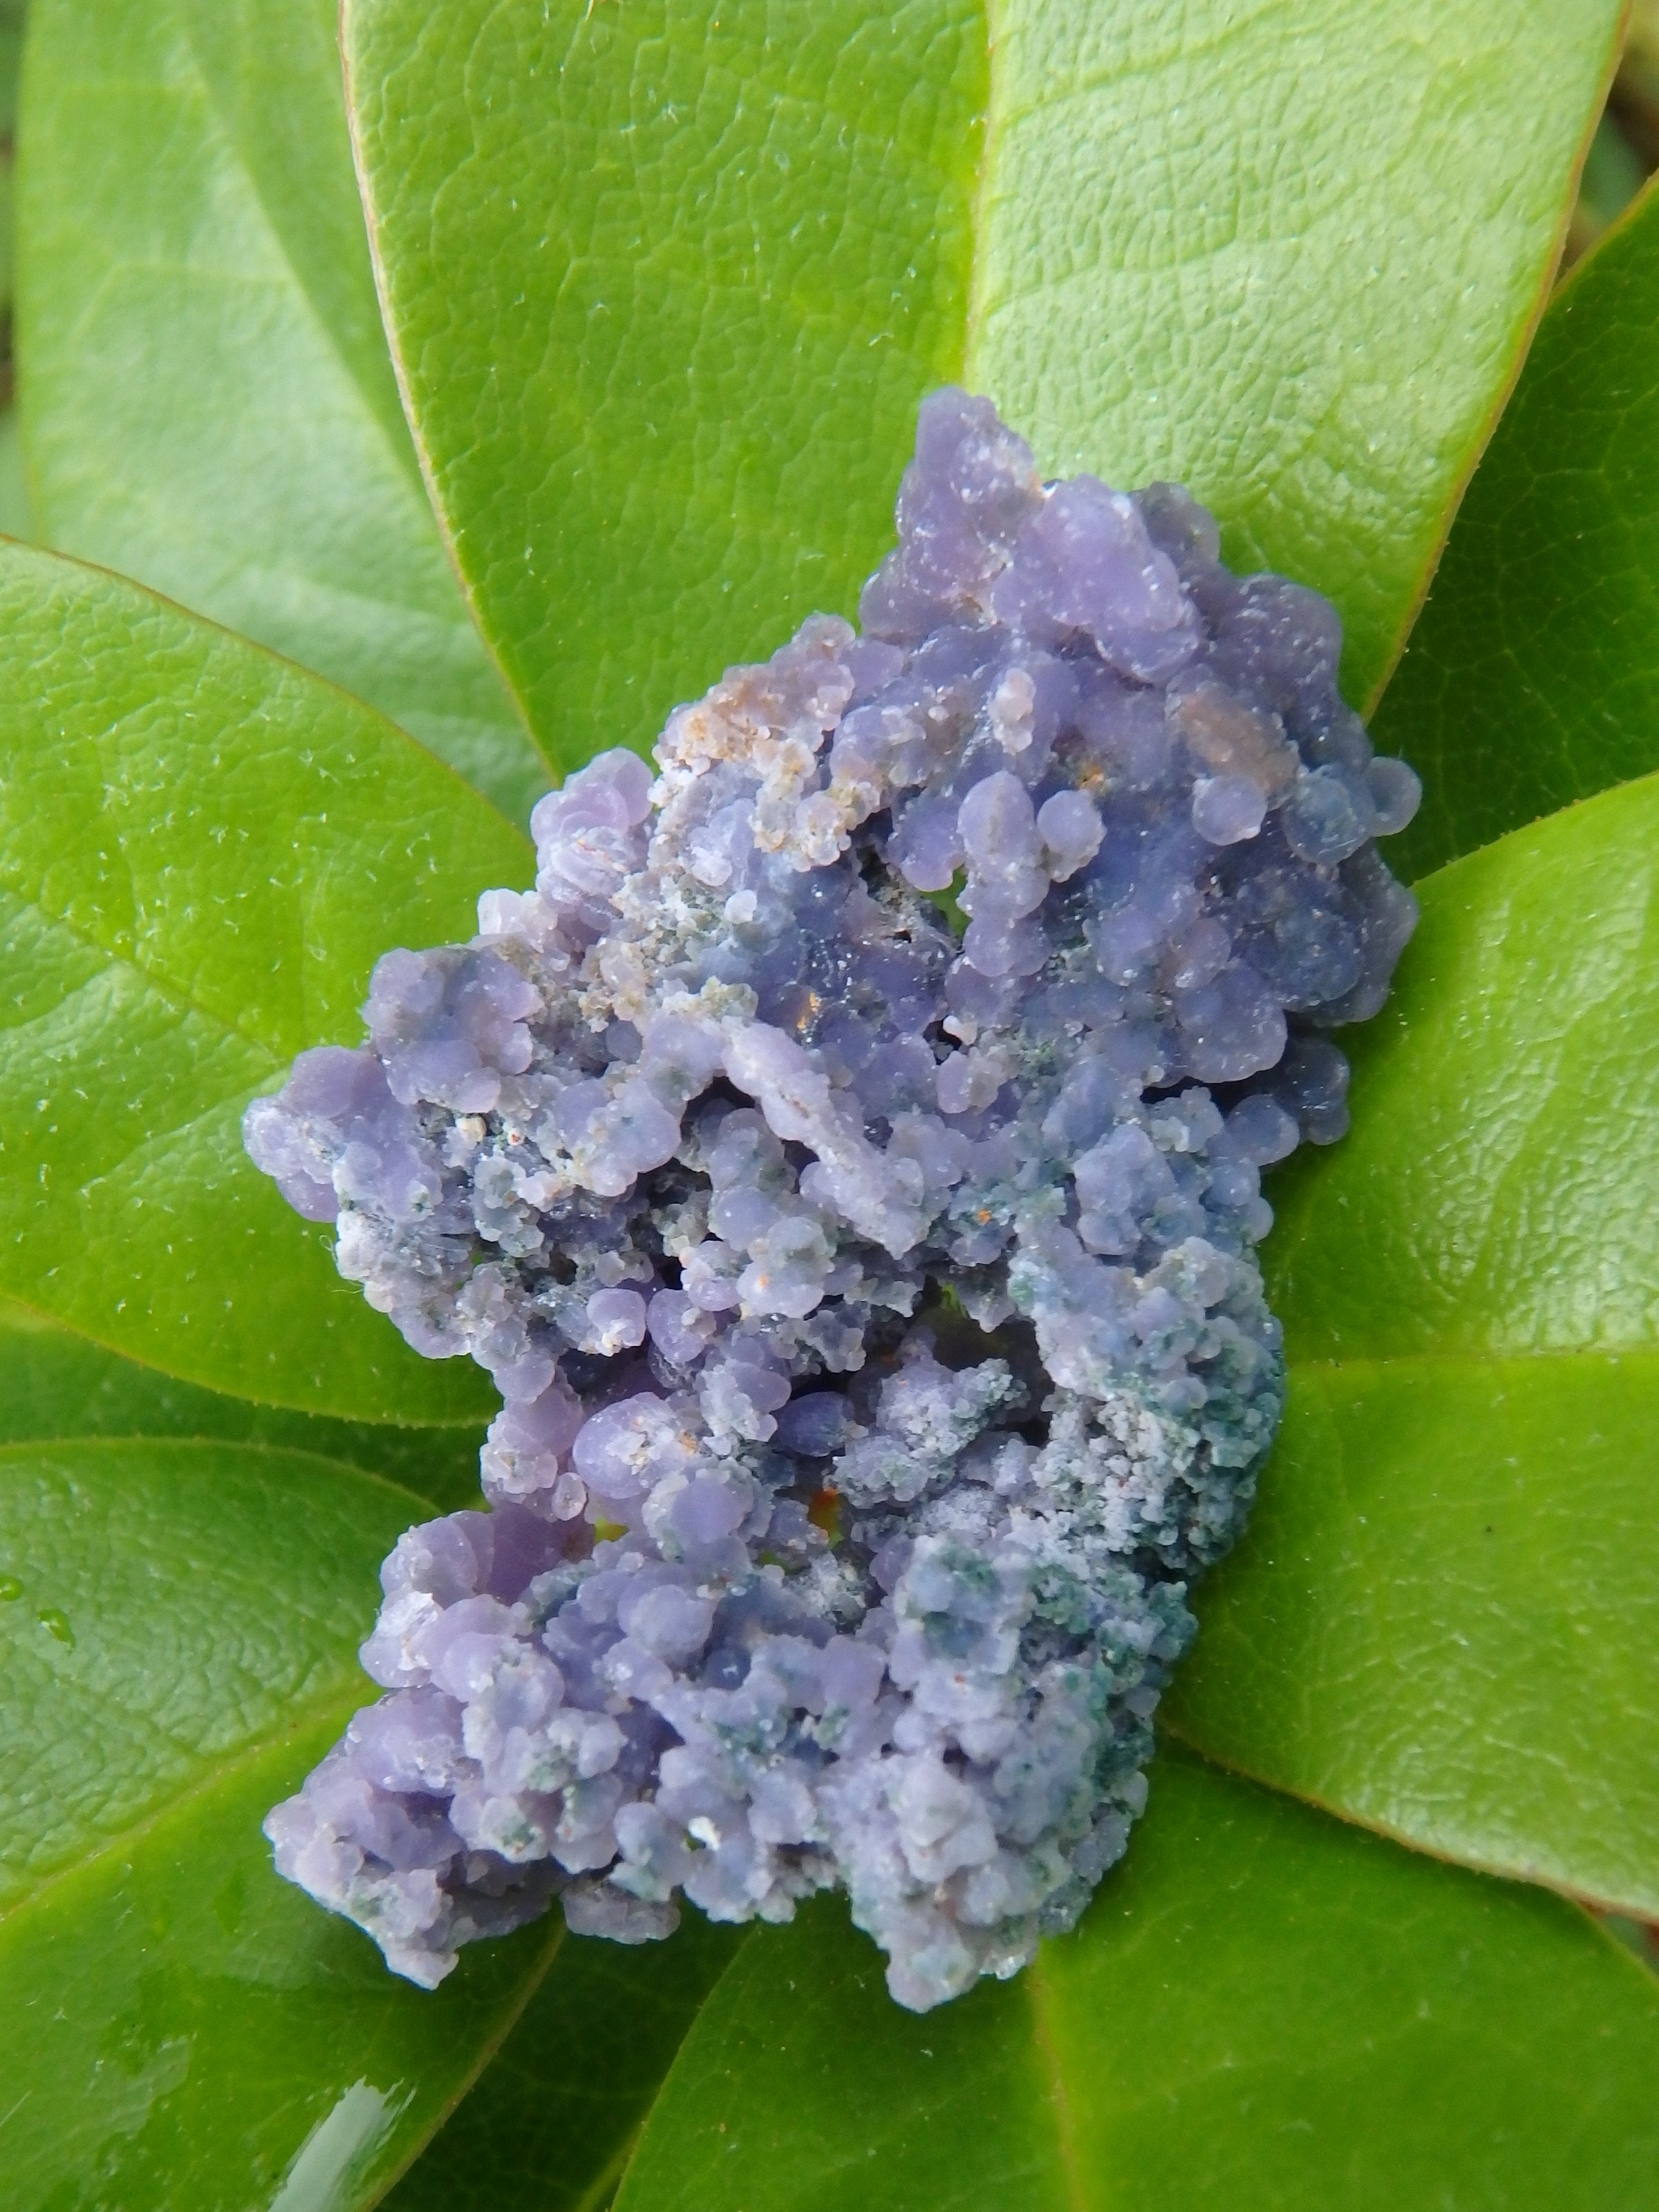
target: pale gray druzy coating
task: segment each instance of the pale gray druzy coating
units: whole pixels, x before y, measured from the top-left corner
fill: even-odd
[[[1188,1585],[1237,1536],[1281,1406],[1281,1352],[1254,1255],[1270,1220],[1259,1169],[1345,1127],[1346,1066],[1324,1030],[1376,1011],[1415,914],[1371,842],[1409,818],[1415,779],[1372,750],[1337,690],[1338,620],[1314,592],[1223,568],[1211,518],[1170,486],[1128,497],[1085,477],[1048,486],[987,401],[946,391],[927,402],[898,505],[899,544],[863,594],[862,631],[819,616],[763,666],[739,668],[668,722],[656,761],[607,752],[539,805],[535,888],[487,894],[471,945],[386,955],[374,975],[364,1048],[313,1051],[246,1118],[248,1149],[308,1218],[337,1218],[339,1267],[422,1352],[477,1358],[504,1395],[482,1462],[489,1508],[414,1528],[392,1553],[364,1665],[387,1692],[268,1824],[282,1870],[369,1930],[400,1972],[434,1984],[463,1943],[562,1902],[573,1928],[635,1941],[668,1931],[680,1891],[715,1917],[787,1919],[802,1894],[837,1881],[888,1956],[892,1994],[920,2009],[1029,1960],[1039,1934],[1072,1925],[1141,1808],[1157,1695],[1192,1632]]]

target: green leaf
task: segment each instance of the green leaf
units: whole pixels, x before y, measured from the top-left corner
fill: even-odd
[[[483,628],[544,746],[571,764],[606,742],[649,743],[671,702],[701,690],[725,663],[770,650],[811,608],[847,611],[890,536],[892,501],[921,393],[953,376],[993,395],[1054,472],[1090,467],[1121,483],[1182,477],[1218,510],[1234,562],[1276,566],[1334,594],[1350,629],[1346,681],[1357,698],[1375,690],[1394,656],[1458,495],[1511,377],[1553,264],[1611,61],[1620,0],[1529,0],[1495,18],[1487,0],[1161,0],[1128,8],[1079,0],[920,0],[897,9],[867,0],[344,0],[348,91],[392,339],[428,471]]]
[[[349,1422],[267,1406],[200,1388],[123,1358],[9,1299],[0,1298],[0,1445],[88,1437],[217,1439],[287,1448],[325,1457],[396,1482],[442,1511],[459,1510],[478,1503],[478,1455],[484,1431],[476,1421],[443,1426],[407,1427]]]
[[[86,1442],[0,1450],[0,1642],[8,1686],[0,1814],[0,2062],[9,2212],[96,2205],[240,2212],[252,2204],[341,2212],[366,2201],[416,2148],[509,2026],[557,1936],[544,1927],[471,1956],[436,1997],[395,1981],[366,1939],[276,1877],[258,1825],[269,1806],[294,1788],[365,1694],[354,1653],[372,1601],[376,1562],[420,1504],[388,1485],[309,1456],[239,1444]]]
[[[460,599],[422,484],[383,338],[343,113],[333,0],[33,0],[23,102],[19,338],[26,441],[42,533],[54,544],[128,574],[320,671],[380,708],[518,817],[548,779],[490,665]]]
[[[1419,887],[1424,913],[1389,1007],[1342,1040],[1353,1066],[1353,1128],[1340,1146],[1293,1160],[1273,1191],[1278,1223],[1265,1248],[1270,1291],[1293,1361],[1425,1355],[1484,1357],[1644,1349],[1659,1340],[1651,1258],[1659,1239],[1659,1178],[1654,1176],[1656,1060],[1659,1051],[1659,777],[1649,777],[1555,816],[1445,868]]]
[[[1424,809],[1389,854],[1407,874],[1420,873],[1551,811],[1659,766],[1659,198],[1651,196],[1571,275],[1547,312],[1518,386],[1462,507],[1427,604],[1376,720],[1378,743],[1407,754],[1425,778]]]
[[[487,884],[528,880],[528,849],[494,810],[370,711],[299,670],[114,578],[21,546],[0,546],[0,987],[7,1044],[0,1071],[0,1290],[142,1362],[208,1387],[318,1413],[410,1424],[479,1419],[493,1398],[471,1364],[419,1359],[334,1272],[326,1232],[299,1222],[240,1152],[240,1113],[308,1043],[360,1037],[359,1007],[374,959],[392,945],[428,944],[470,933],[471,900]]]
[[[1498,21],[1483,0],[1302,0],[1291,10],[1267,0],[1156,0],[1152,7],[1102,8],[1086,0],[988,0],[995,61],[966,366],[972,382],[1001,398],[1056,473],[1092,465],[1135,483],[1156,475],[1188,483],[1224,523],[1224,552],[1235,567],[1269,567],[1316,585],[1336,600],[1347,631],[1344,685],[1357,702],[1374,699],[1397,655],[1460,494],[1509,389],[1565,238],[1579,167],[1613,68],[1624,11],[1616,0],[1524,0]]]
[[[27,483],[15,407],[8,407],[0,411],[0,535],[28,539],[37,535]]]
[[[1659,1736],[1649,1691],[1659,1631],[1659,1530],[1654,1513],[1652,1436],[1659,1403],[1659,1356],[1651,1351],[1604,1358],[1579,1355],[1488,1361],[1409,1358],[1297,1370],[1286,1420],[1239,1566],[1200,1601],[1201,1641],[1172,1701],[1172,1724],[1235,1764],[1441,1855],[1548,1882],[1659,1919]]]
[[[0,138],[9,139],[15,134],[17,101],[27,0],[0,0]]]
[[[1585,159],[1568,240],[1568,253],[1575,258],[1581,256],[1627,207],[1642,189],[1649,173],[1648,166],[1610,108],[1598,125]]]
[[[865,0],[660,1],[588,8],[586,0],[459,0],[441,9],[392,0],[343,12],[348,83],[393,344],[437,498],[482,626],[544,747],[568,766],[609,742],[651,743],[672,702],[701,691],[725,663],[770,650],[811,607],[847,605],[890,538],[892,499],[920,392],[959,373],[971,270],[974,193],[987,76],[983,20],[975,0],[921,0],[898,9]]]
[[[631,1948],[601,1940],[568,1942],[492,2064],[442,2131],[385,2202],[385,2212],[498,2212],[513,2204],[533,2205],[538,2212],[594,2212],[608,2203],[641,2125],[699,2008],[748,1936],[748,1930],[711,1923],[690,1908],[672,1941]]]
[[[1652,1270],[1659,1230],[1654,1100],[1659,1072],[1659,778],[1648,778],[1513,835],[1425,881],[1423,920],[1390,1008],[1354,1038],[1354,1129],[1329,1155],[1292,1164],[1273,1193],[1279,1220],[1266,1247],[1271,1297],[1285,1321],[1294,1380],[1289,1412],[1249,1536],[1200,1597],[1203,1632],[1169,1704],[1170,1724],[1215,1757],[1432,1850],[1659,1916],[1659,1713],[1648,1692],[1659,1618],[1659,1528],[1653,1513],[1651,1440],[1659,1409],[1659,1312]]]
[[[372,1693],[356,1664],[356,1648],[371,1622],[379,1561],[420,1513],[420,1501],[392,1486],[308,1455],[259,1446],[173,1439],[82,1439],[0,1447],[0,1641],[5,1652],[7,1743],[0,1810],[0,1904],[7,1916],[181,1799],[212,1786],[220,1767],[327,1721],[338,1725]]]
[[[1650,2202],[1659,2134],[1651,2085],[1659,2060],[1659,1986],[1573,1906],[1420,1858],[1188,1760],[1166,1756],[1154,1765],[1151,1808],[1130,1852],[1073,1936],[1047,1942],[1035,1966],[917,2020],[886,1998],[875,1953],[835,1907],[814,1906],[791,1929],[758,1934],[715,1991],[670,2075],[619,2197],[617,2212],[897,2212],[949,2206],[952,2212],[1401,2212],[1407,2207],[1594,2212]]]

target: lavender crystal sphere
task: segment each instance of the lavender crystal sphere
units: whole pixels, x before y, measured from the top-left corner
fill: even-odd
[[[1345,1127],[1346,1065],[1323,1031],[1377,1010],[1416,912],[1372,842],[1410,817],[1416,780],[1372,749],[1335,684],[1340,630],[1325,599],[1279,577],[1231,575],[1208,514],[1168,485],[1129,498],[1085,476],[1048,486],[988,402],[951,390],[927,401],[898,504],[899,544],[862,595],[862,635],[828,617],[671,717],[651,770],[628,751],[605,753],[537,807],[535,888],[487,893],[471,945],[386,954],[374,974],[365,1047],[313,1050],[246,1118],[247,1149],[307,1218],[337,1220],[338,1265],[422,1353],[482,1362],[506,1400],[482,1455],[487,1510],[410,1530],[384,1567],[385,1604],[362,1661],[385,1692],[267,1826],[281,1871],[370,1932],[399,1973],[435,1984],[465,1942],[512,1928],[558,1897],[573,1929],[633,1942],[669,1932],[680,1892],[715,1918],[787,1920],[803,1895],[837,1882],[887,1956],[893,1996],[921,2010],[1030,1960],[1039,1935],[1072,1926],[1145,1803],[1152,1709],[1192,1631],[1190,1584],[1237,1536],[1282,1404],[1282,1355],[1254,1254],[1270,1222],[1259,1169]]]

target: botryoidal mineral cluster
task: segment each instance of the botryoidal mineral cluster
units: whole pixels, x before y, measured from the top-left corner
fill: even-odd
[[[338,1266],[422,1354],[477,1359],[504,1396],[481,1458],[487,1505],[411,1528],[392,1552],[363,1665],[385,1692],[267,1826],[280,1871],[370,1932],[400,1974],[434,1985],[464,1944],[561,1905],[573,1930],[636,1942],[670,1932],[681,1892],[715,1919],[787,1921],[803,1895],[836,1883],[888,1957],[892,1996],[921,2010],[1027,1962],[1040,1935],[1072,1926],[1145,1803],[1153,1706],[1193,1632],[1190,1584],[1237,1536],[1282,1404],[1282,1352],[1254,1255],[1271,1220],[1258,1170],[1346,1127],[1346,1062],[1323,1032],[1376,1012],[1416,914],[1372,842],[1410,818],[1419,787],[1340,699],[1338,617],[1310,589],[1224,568],[1212,518],[1176,487],[1123,495],[1087,475],[1047,485],[988,402],[949,390],[925,404],[892,552],[862,594],[861,631],[825,616],[669,718],[655,760],[607,751],[537,806],[535,888],[486,893],[471,944],[386,955],[373,975],[365,1047],[312,1050],[246,1120],[247,1149],[307,1218],[337,1220]]]

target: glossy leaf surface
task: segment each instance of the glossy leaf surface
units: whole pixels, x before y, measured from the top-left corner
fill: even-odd
[[[0,1634],[5,1641],[7,1756],[0,1825],[0,1905],[9,1911],[49,1878],[81,1864],[213,1777],[217,1769],[372,1696],[355,1656],[372,1613],[379,1561],[419,1512],[419,1503],[400,1489],[307,1455],[241,1444],[133,1439],[14,1445],[0,1449]]]
[[[380,1556],[421,1504],[392,1486],[306,1455],[241,1445],[85,1442],[0,1450],[0,1632],[7,1682],[0,1793],[0,2063],[5,2074],[6,2203],[19,2212],[88,2207],[348,2212],[411,2154],[505,2033],[556,1937],[545,1927],[471,1957],[436,1997],[395,1981],[366,1939],[276,1877],[258,1824],[271,1803],[294,1788],[368,1690],[355,1662]]]
[[[23,0],[0,0],[0,271],[3,272],[0,297],[8,315],[13,307],[15,234],[15,138],[23,33]],[[0,372],[0,535],[29,537],[33,532],[33,521],[24,480],[14,392],[15,363],[9,360]]]
[[[1310,0],[1297,7],[1206,0],[1104,9],[1088,0],[1003,0],[988,16],[973,0],[922,0],[897,10],[865,0],[644,0],[621,9],[574,0],[346,0],[349,93],[392,340],[434,489],[483,625],[542,741],[567,763],[617,739],[648,744],[672,702],[700,692],[726,663],[770,651],[812,607],[847,611],[890,535],[892,500],[922,392],[952,376],[990,392],[1054,473],[1089,467],[1121,483],[1182,477],[1219,512],[1235,562],[1278,567],[1334,594],[1350,627],[1349,690],[1370,693],[1389,666],[1456,496],[1510,380],[1552,263],[1610,58],[1619,0],[1527,0],[1497,21],[1483,0]]]
[[[441,1510],[454,1510],[477,1502],[483,1425],[474,1421],[425,1428],[342,1421],[210,1391],[135,1363],[9,1300],[0,1299],[0,1445],[87,1437],[166,1437],[216,1439],[300,1450],[387,1478]]]
[[[1602,1358],[1572,1355],[1474,1363],[1409,1358],[1297,1370],[1281,1443],[1266,1478],[1243,1558],[1199,1603],[1205,1628],[1171,1709],[1176,1726],[1237,1763],[1438,1853],[1561,1886],[1659,1919],[1659,1734],[1652,1695],[1653,1652],[1659,1645],[1658,1358],[1651,1352]]]
[[[1456,501],[1510,386],[1565,230],[1580,158],[1597,118],[1622,8],[1525,0],[1498,21],[1480,0],[1158,0],[1151,7],[1101,8],[1086,0],[990,0],[994,73],[965,368],[1028,431],[1053,473],[1091,467],[1121,482],[1185,481],[1217,513],[1233,566],[1275,568],[1328,592],[1346,621],[1345,690],[1357,704],[1373,697],[1392,665]]]
[[[483,627],[543,743],[569,766],[606,743],[652,741],[670,703],[701,690],[724,664],[769,651],[811,607],[847,605],[890,537],[892,498],[920,392],[959,372],[971,272],[974,191],[988,80],[982,18],[975,0],[927,0],[897,9],[859,0],[797,0],[713,9],[692,0],[588,9],[584,0],[464,0],[441,11],[394,3],[350,8],[343,17],[348,80],[394,342],[438,497]]]
[[[1532,2205],[1587,2211],[1650,2202],[1659,2135],[1650,2085],[1659,2057],[1659,1986],[1572,1906],[1430,1862],[1196,1764],[1166,1756],[1153,1768],[1152,1809],[1076,1936],[1047,1944],[1036,1967],[917,2020],[886,1998],[875,1953],[831,1905],[753,1939],[717,1991],[677,2062],[618,2199],[618,2212],[894,2212],[949,2205],[954,2212],[1392,2212],[1431,2206],[1492,2212]]]
[[[298,1221],[240,1149],[240,1113],[307,1043],[361,1037],[359,1008],[374,959],[388,947],[471,934],[475,894],[490,883],[528,880],[528,850],[494,810],[373,713],[295,668],[112,577],[18,547],[0,547],[0,623],[6,680],[0,695],[0,990],[7,1036],[0,1076],[0,1289],[127,1354],[208,1387],[335,1415],[414,1423],[477,1418],[490,1395],[469,1363],[420,1360],[335,1273],[325,1233]]]
[[[130,574],[325,673],[375,704],[464,772],[516,818],[548,781],[467,617],[424,494],[382,334],[343,112],[334,0],[34,0],[23,117],[20,356],[27,453],[42,533],[54,544]]]
[[[1421,1354],[1514,1355],[1651,1346],[1659,1324],[1650,1261],[1659,1237],[1654,1095],[1659,1017],[1659,776],[1646,778],[1523,830],[1443,870],[1420,888],[1425,911],[1389,1005],[1375,1021],[1342,1038],[1353,1065],[1353,1128],[1339,1146],[1299,1155],[1274,1188],[1277,1224],[1264,1250],[1272,1295],[1293,1362]]]
[[[1420,873],[1537,817],[1659,766],[1659,199],[1651,197],[1570,276],[1547,311],[1518,386],[1462,507],[1425,607],[1376,720],[1378,744],[1408,755],[1425,779],[1423,811],[1395,848],[1407,873]]]
[[[498,2055],[447,2125],[386,2201],[386,2212],[499,2212],[508,2204],[532,2205],[537,2212],[595,2212],[606,2204],[661,2082],[704,2000],[747,1937],[747,1929],[713,1924],[690,1908],[670,1942],[629,1948],[599,1940],[568,1940]]]
[[[0,294],[8,307],[11,306],[15,262],[15,194],[14,155],[23,32],[23,0],[5,0],[0,6],[0,270],[4,272]]]
[[[1389,1009],[1354,1036],[1354,1129],[1330,1154],[1293,1164],[1273,1193],[1279,1220],[1264,1251],[1296,1377],[1289,1413],[1248,1536],[1199,1600],[1204,1632],[1171,1696],[1172,1724],[1213,1754],[1426,1847],[1659,1915],[1659,1711],[1650,1691],[1658,1622],[1659,1316],[1651,1255],[1659,1244],[1659,778],[1647,778],[1512,836],[1427,879],[1423,921]]]

